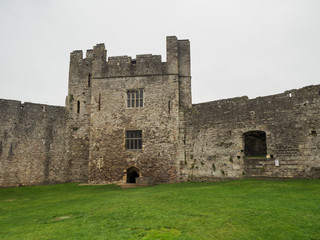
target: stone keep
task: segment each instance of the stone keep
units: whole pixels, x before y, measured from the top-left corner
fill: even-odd
[[[189,41],[179,40],[175,37],[167,37],[167,62],[161,62],[161,56],[147,55],[138,55],[135,60],[128,56],[110,57],[106,60],[106,51],[103,44],[96,45],[93,49],[88,51],[85,59],[82,58],[82,51],[71,52],[69,84],[69,92],[67,106],[71,115],[69,130],[70,160],[79,159],[79,164],[74,170],[76,174],[87,174],[88,181],[92,183],[128,181],[128,171],[134,170],[135,174],[142,178],[147,177],[163,182],[177,181],[179,176],[180,132],[180,126],[184,116],[184,109],[191,105],[190,72],[190,50]],[[141,145],[136,149],[126,149],[126,135],[130,132],[136,132],[141,130],[141,139],[137,139]]]
[[[128,182],[151,183],[155,182],[206,181],[221,179],[251,177],[279,177],[320,178],[320,139],[319,135],[320,107],[320,85],[310,86],[300,89],[287,91],[281,94],[253,99],[243,97],[191,105],[190,44],[188,40],[179,40],[175,37],[167,37],[167,61],[163,63],[158,55],[137,55],[135,59],[125,56],[107,58],[104,44],[98,44],[91,50],[87,50],[85,59],[81,50],[70,53],[70,62],[68,94],[65,107],[60,107],[20,102],[11,100],[0,100],[0,186],[9,186],[43,184],[66,182],[113,183]]]

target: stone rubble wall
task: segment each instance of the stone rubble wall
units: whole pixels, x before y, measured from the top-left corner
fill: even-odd
[[[90,153],[89,182],[94,183],[109,183],[125,181],[125,170],[132,166],[140,169],[141,177],[152,177],[158,182],[171,182],[176,181],[177,174],[177,157],[179,114],[179,96],[176,90],[178,87],[178,76],[172,75],[165,76],[139,77],[95,79],[93,83],[92,98],[91,128],[90,135]],[[142,149],[138,150],[125,150],[125,130],[142,130]],[[127,89],[143,89],[144,93],[144,106],[140,108],[131,107],[127,108]],[[100,111],[98,105],[99,93],[101,97],[100,102]],[[170,100],[170,110],[168,105]]]
[[[13,186],[24,185],[47,184],[57,183],[71,181],[72,178],[66,157],[65,143],[67,114],[64,107],[51,106],[39,104],[27,103],[22,104],[18,101],[6,100],[0,99],[0,120],[1,124],[0,131],[0,186]]]
[[[183,166],[183,179],[237,178],[254,176],[271,177],[301,177],[320,178],[320,94],[320,85],[316,85],[288,91],[280,94],[252,99],[242,97],[198,104],[194,104],[187,114],[188,120],[186,124],[187,140],[186,158]],[[244,150],[243,133],[255,130],[266,132],[267,150],[267,159],[249,159],[244,156]],[[275,166],[275,159],[279,160],[281,166]]]
[[[71,53],[70,56],[69,79],[68,86],[68,96],[66,102],[66,110],[68,111],[69,115],[66,126],[66,143],[68,163],[70,166],[72,178],[77,182],[87,182],[88,178],[89,145],[90,139],[89,135],[90,133],[91,93],[92,81],[92,72],[93,50],[87,50],[86,54],[86,58],[83,58],[83,52],[78,50]]]
[[[92,95],[91,99],[89,177],[89,183],[112,183],[126,181],[126,170],[132,166],[140,170],[141,177],[151,177],[157,182],[170,182],[179,181],[180,161],[182,154],[181,145],[184,132],[184,109],[191,106],[190,48],[189,40],[179,40],[175,37],[167,37],[167,62],[161,62],[161,56],[155,56],[150,54],[138,55],[133,59],[127,56],[111,57],[106,61],[106,51],[103,44],[96,45],[93,49],[92,72],[93,76]],[[143,140],[142,150],[125,150],[125,130],[142,130]],[[127,108],[127,91],[135,89],[144,89],[144,106],[140,108]]]

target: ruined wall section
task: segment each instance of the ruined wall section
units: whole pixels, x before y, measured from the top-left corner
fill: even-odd
[[[94,79],[93,82],[91,103],[92,107],[91,118],[89,182],[95,183],[102,182],[117,182],[125,180],[125,170],[131,166],[137,167],[141,172],[141,177],[152,177],[158,182],[173,182],[179,179],[180,158],[181,117],[184,113],[181,109],[182,100],[187,105],[191,106],[190,71],[190,62],[184,70],[182,66],[190,60],[189,42],[185,40],[182,44],[176,37],[167,37],[167,62],[161,62],[161,56],[148,54],[142,55],[137,55],[135,60],[128,56],[110,57],[106,62],[106,51],[102,43],[94,47],[92,69]],[[142,130],[143,136],[143,145],[142,150],[125,150],[125,130]],[[144,106],[140,108],[127,107],[127,90],[134,90],[143,88],[144,96]],[[183,92],[186,97],[180,93],[181,89],[188,89]],[[181,52],[178,51],[181,44]],[[178,62],[182,60],[183,64]]]
[[[38,104],[26,103],[23,104],[18,101],[0,99],[0,120],[1,124],[0,133],[0,186],[11,186],[58,183],[69,181],[70,175],[70,170],[66,160],[65,141],[65,130],[67,115],[64,107],[51,106]]]
[[[68,111],[67,132],[67,155],[68,163],[72,172],[71,174],[74,181],[82,182],[83,181],[87,181],[88,177],[89,144],[90,126],[90,115],[91,107],[90,103],[91,99],[92,73],[92,68],[93,50],[87,50],[86,54],[86,58],[83,58],[83,52],[78,50],[71,53],[70,58],[69,78],[68,95],[66,102],[66,107]]]
[[[319,121],[320,117],[320,85],[315,85],[296,90],[291,90],[284,93],[250,100],[246,97],[235,98],[193,105],[193,108],[189,111],[187,127],[187,143],[188,147],[184,167],[184,179],[235,178],[246,176],[291,177],[319,177],[320,155]],[[267,158],[261,159],[249,159],[244,156],[244,148],[243,133],[255,130],[266,132]],[[279,160],[281,166],[275,166],[275,159]]]

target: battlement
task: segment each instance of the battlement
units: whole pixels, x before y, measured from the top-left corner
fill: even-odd
[[[93,51],[92,49],[88,49],[86,52],[86,58],[83,58],[83,51],[81,50],[76,50],[70,53],[70,62],[79,62],[84,60],[85,59],[92,59],[93,57]]]
[[[70,61],[73,65],[74,68],[83,68],[83,63],[87,64],[87,65],[92,63],[92,78],[117,77],[135,76],[154,75],[172,74],[184,76],[190,76],[190,45],[189,40],[178,40],[176,36],[167,37],[167,62],[162,62],[161,55],[144,54],[140,54],[133,58],[129,56],[117,56],[107,57],[107,52],[103,43],[98,44],[86,52],[86,58],[83,60],[83,52],[80,50],[73,51],[70,56]]]
[[[88,49],[86,52],[86,58],[89,59],[93,57],[93,50],[92,49]]]
[[[72,52],[71,51],[70,57],[70,61],[73,62],[78,62],[82,60],[83,58],[83,51],[81,50],[76,50]]]
[[[125,56],[109,57],[106,63],[106,67],[108,71],[107,76],[119,76],[142,75],[152,75],[163,74],[164,69],[164,65],[161,61],[161,55],[143,54],[145,55],[137,55],[135,59],[133,59],[129,56]]]

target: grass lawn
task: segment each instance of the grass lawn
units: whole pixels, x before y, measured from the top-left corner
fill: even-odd
[[[164,184],[148,187],[122,189],[115,185],[93,186],[79,186],[73,183],[67,184],[0,189],[0,239],[132,239],[256,239],[320,239],[320,180],[292,180],[284,181],[239,180],[216,183],[194,183]]]

